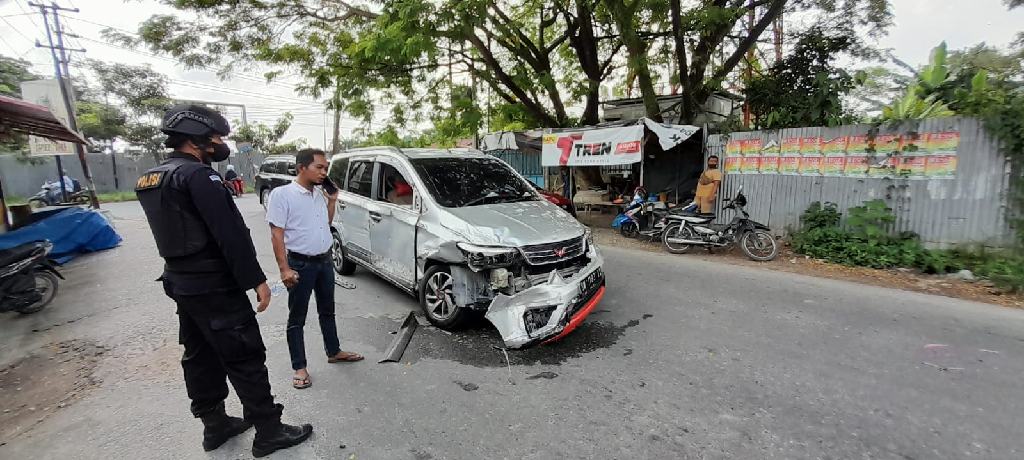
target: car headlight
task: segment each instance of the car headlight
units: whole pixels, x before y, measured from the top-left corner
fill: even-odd
[[[586,243],[585,251],[586,250],[587,250],[591,247],[592,247],[594,243],[592,230],[589,228],[585,228],[584,238]]]
[[[513,264],[518,254],[518,249],[507,247],[483,246],[466,243],[458,243],[457,245],[464,255],[470,268],[475,271],[492,268],[508,267]]]

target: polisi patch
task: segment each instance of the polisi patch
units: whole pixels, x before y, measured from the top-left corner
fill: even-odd
[[[166,172],[164,171],[157,171],[144,174],[138,178],[135,190],[138,191],[151,189],[159,187]]]
[[[210,180],[216,182],[223,182],[221,177],[219,175],[213,174],[209,176],[209,178]]]

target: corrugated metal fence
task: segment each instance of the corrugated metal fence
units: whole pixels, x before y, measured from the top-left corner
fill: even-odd
[[[775,233],[782,235],[799,228],[801,214],[815,201],[836,203],[845,217],[847,209],[873,199],[883,199],[896,214],[895,231],[911,231],[917,233],[926,244],[937,247],[966,243],[982,243],[990,245],[1007,245],[1012,239],[1007,213],[1011,169],[1009,162],[999,150],[997,141],[986,131],[977,119],[955,118],[925,119],[919,125],[879,129],[874,135],[896,134],[905,135],[936,132],[959,132],[958,161],[955,177],[951,179],[876,178],[834,177],[769,174],[726,174],[719,197],[732,197],[741,185],[748,200],[747,210],[752,218],[770,226]],[[820,137],[827,140],[842,136],[870,135],[871,125],[853,125],[833,128],[803,128],[709,136],[705,155],[717,154],[725,165],[727,143],[731,140],[761,139],[762,145],[780,145],[783,139],[798,137]],[[718,205],[718,220],[726,221],[732,217],[732,210],[722,211],[721,199]]]

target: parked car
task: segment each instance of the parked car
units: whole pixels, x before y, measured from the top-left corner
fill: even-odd
[[[275,188],[292,182],[296,176],[296,172],[295,159],[294,155],[271,155],[266,158],[261,165],[254,179],[254,188],[260,199],[261,204],[266,207],[271,191]]]
[[[335,269],[342,275],[351,275],[359,265],[417,297],[429,321],[442,329],[456,329],[480,311],[496,327],[508,347],[517,348],[559,339],[577,327],[604,296],[603,257],[592,241],[590,231],[561,209],[540,196],[531,184],[503,161],[478,152],[382,147],[348,151],[332,158],[328,176],[341,189],[333,224]]]
[[[567,198],[559,194],[547,191],[532,181],[528,181],[541,196],[553,204],[563,209],[573,216],[576,217],[575,209],[571,201]]]

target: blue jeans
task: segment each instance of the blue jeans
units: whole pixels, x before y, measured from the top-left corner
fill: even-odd
[[[299,280],[289,291],[288,301],[289,313],[286,334],[293,370],[305,369],[307,365],[304,344],[304,329],[311,294],[315,293],[318,317],[326,354],[329,358],[340,351],[340,346],[335,319],[334,288],[334,272],[330,258],[319,261],[297,260],[289,255],[288,262],[290,267],[299,274]]]

